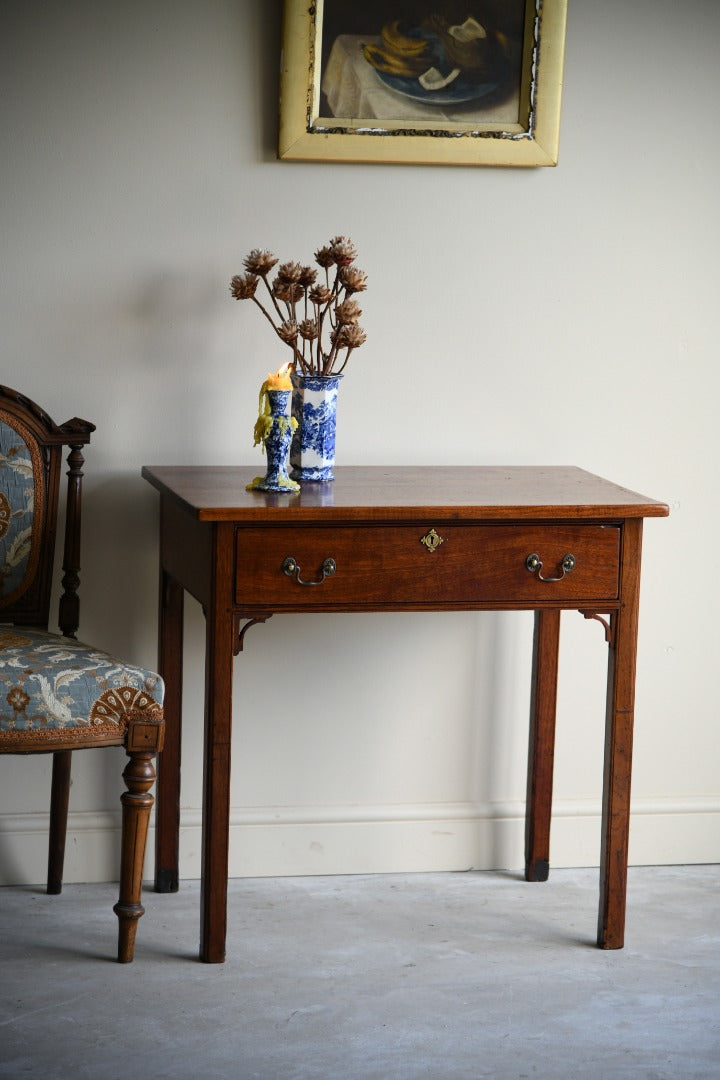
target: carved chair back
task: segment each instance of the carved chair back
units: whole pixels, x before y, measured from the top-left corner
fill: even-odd
[[[95,428],[91,423],[76,418],[57,426],[39,406],[14,390],[0,385],[0,622],[48,629],[51,597],[63,448],[68,447],[68,480],[63,561],[62,593],[58,621],[63,634],[74,638],[78,625],[78,600],[83,450]]]

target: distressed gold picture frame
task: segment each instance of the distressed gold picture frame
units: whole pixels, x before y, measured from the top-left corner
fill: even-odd
[[[452,0],[397,0],[365,0],[361,6],[352,0],[284,0],[280,90],[279,158],[286,160],[504,166],[553,166],[557,164],[567,9],[567,0],[478,0],[459,6]],[[417,75],[424,62],[405,61],[405,50],[421,50],[423,34],[435,42],[426,28],[438,26],[460,43],[460,62],[428,60],[428,70]],[[500,64],[486,76],[464,71],[462,57],[478,54],[487,42],[500,58]],[[450,25],[456,11],[463,12],[461,24]]]

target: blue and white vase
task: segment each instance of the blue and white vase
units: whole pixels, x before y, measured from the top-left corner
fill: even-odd
[[[290,390],[270,390],[266,392],[268,407],[267,412],[260,417],[256,429],[256,441],[262,441],[267,458],[267,470],[264,477],[256,477],[247,489],[274,492],[290,492],[299,490],[299,484],[289,478],[287,470],[289,449],[295,425],[293,419],[288,415]]]
[[[334,479],[336,420],[338,389],[341,375],[312,375],[292,374],[291,379],[293,385],[292,404],[292,414],[298,424],[293,436],[290,452],[291,478],[302,482],[313,481],[330,481]]]

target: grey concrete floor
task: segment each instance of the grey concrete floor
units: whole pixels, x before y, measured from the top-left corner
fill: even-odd
[[[0,889],[0,1077],[86,1080],[226,1080],[477,1080],[481,1078],[683,1080],[720,1078],[720,866],[630,869],[626,949],[608,953],[594,947],[598,882],[597,870],[554,871],[546,884],[528,884],[511,872],[237,880],[230,883],[228,958],[223,966],[198,963],[199,883],[185,883],[177,895],[146,894],[134,964],[113,964],[115,886],[67,885],[61,897],[48,897],[32,886]]]

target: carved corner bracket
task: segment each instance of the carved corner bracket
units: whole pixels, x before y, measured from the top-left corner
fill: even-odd
[[[272,613],[250,616],[239,613],[235,615],[234,624],[234,646],[233,650],[235,657],[243,650],[245,633],[253,626],[264,623],[272,617]]]
[[[580,613],[586,619],[598,621],[603,626],[605,639],[606,643],[612,647],[614,643],[614,626],[610,615],[606,619],[596,612],[580,609]]]

